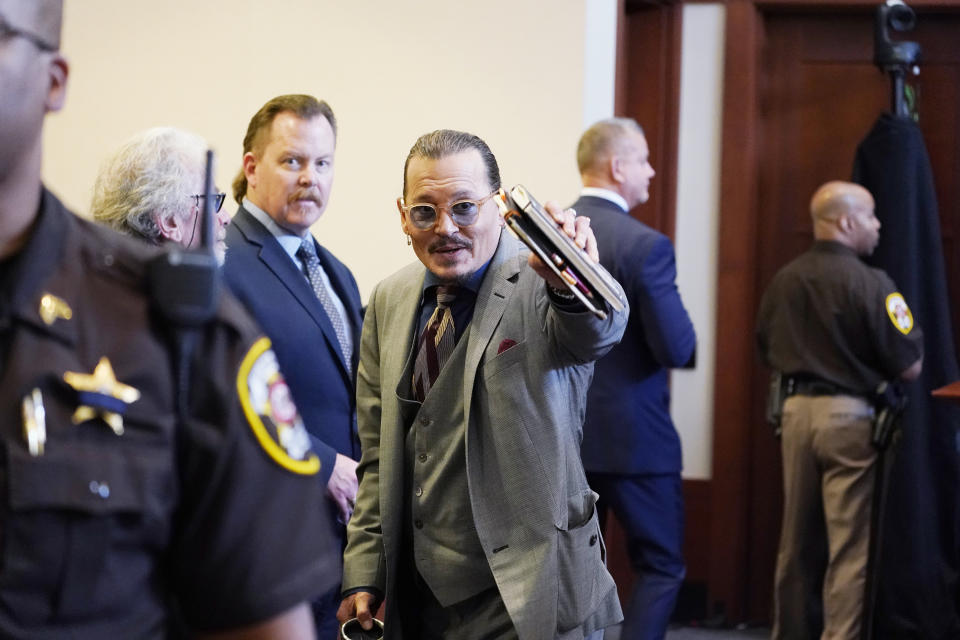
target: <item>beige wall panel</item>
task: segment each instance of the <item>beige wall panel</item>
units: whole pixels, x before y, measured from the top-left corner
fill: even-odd
[[[314,230],[320,240],[353,269],[365,300],[375,283],[414,258],[401,233],[394,201],[400,190],[404,157],[416,136],[439,127],[466,129],[486,139],[499,159],[505,183],[523,182],[540,198],[571,202],[579,188],[573,153],[583,119],[585,0],[487,0],[483,2],[358,0],[354,2],[323,0],[170,0],[161,3],[138,0],[66,0],[64,50],[72,65],[66,110],[50,118],[46,132],[44,180],[78,212],[88,211],[92,183],[101,161],[131,134],[152,126],[173,125],[204,134],[218,153],[217,183],[225,192],[240,164],[242,138],[251,115],[268,99],[280,93],[306,92],[328,100],[337,114],[340,128],[335,181],[329,208]]]

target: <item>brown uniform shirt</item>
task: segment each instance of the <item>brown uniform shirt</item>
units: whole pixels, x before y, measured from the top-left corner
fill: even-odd
[[[324,493],[316,474],[319,463],[311,450],[267,341],[230,296],[223,295],[215,319],[204,327],[193,356],[186,419],[178,419],[171,344],[162,315],[152,308],[144,267],[153,250],[71,215],[49,192],[44,191],[40,213],[26,247],[0,267],[0,417],[0,636],[40,638],[165,638],[181,617],[194,629],[223,629],[259,622],[332,587],[340,579],[339,548],[327,546]]]
[[[812,248],[788,264],[776,274],[763,296],[758,314],[756,330],[759,349],[766,362],[773,368],[787,374],[809,376],[830,382],[854,393],[866,395],[874,391],[881,381],[894,379],[923,355],[922,331],[916,324],[906,303],[891,280],[882,270],[870,267],[861,261],[853,250],[837,242],[817,241]]]

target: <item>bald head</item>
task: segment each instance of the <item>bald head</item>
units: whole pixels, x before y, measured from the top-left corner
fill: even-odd
[[[874,204],[872,196],[865,188],[857,184],[841,181],[830,181],[819,187],[811,199],[810,212],[814,222],[822,220],[834,220],[841,215],[864,207],[873,208]]]
[[[814,227],[814,237],[819,240],[832,240],[846,245],[863,255],[871,254],[879,239],[880,224],[874,214],[875,202],[869,191],[860,185],[843,181],[830,181],[818,188],[811,199],[810,212]]]
[[[583,186],[605,189],[621,194],[630,209],[648,200],[650,182],[655,172],[649,161],[649,148],[642,129],[632,118],[610,118],[596,123],[584,132],[578,144],[577,160]]]
[[[606,164],[611,156],[621,151],[631,143],[630,135],[643,135],[643,130],[633,119],[625,118],[609,118],[595,123],[582,134],[577,147],[577,161],[579,170],[581,174],[596,172],[603,173],[606,169]]]

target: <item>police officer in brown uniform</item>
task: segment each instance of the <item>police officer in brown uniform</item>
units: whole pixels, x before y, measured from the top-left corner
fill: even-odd
[[[782,440],[784,484],[784,511],[775,582],[774,639],[810,639],[816,627],[809,614],[818,608],[812,598],[823,597],[823,640],[860,638],[870,527],[870,516],[877,452],[871,443],[871,426],[874,409],[868,399],[882,381],[916,379],[922,367],[922,334],[901,294],[884,271],[866,266],[857,256],[870,254],[878,242],[880,224],[874,214],[874,200],[868,191],[856,184],[834,181],[818,188],[810,204],[815,240],[813,247],[778,272],[763,296],[757,321],[758,344],[766,363],[789,378],[791,393],[783,405]],[[825,575],[821,562],[828,558]]]
[[[311,612],[303,602],[339,580],[338,553],[324,548],[317,460],[268,344],[232,298],[222,296],[212,319],[200,329],[187,379],[174,375],[175,345],[150,289],[146,266],[154,250],[71,215],[40,182],[43,115],[62,106],[69,67],[58,51],[62,6],[58,0],[0,0],[0,417],[0,638],[168,638],[187,628],[221,638],[312,638]]]

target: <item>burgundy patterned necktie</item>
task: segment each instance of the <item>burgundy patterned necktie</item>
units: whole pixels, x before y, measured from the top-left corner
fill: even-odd
[[[413,375],[413,389],[415,398],[421,403],[437,379],[442,368],[454,349],[455,343],[455,328],[450,306],[456,298],[459,288],[455,286],[439,286],[436,291],[437,305],[418,339],[418,346]]]

